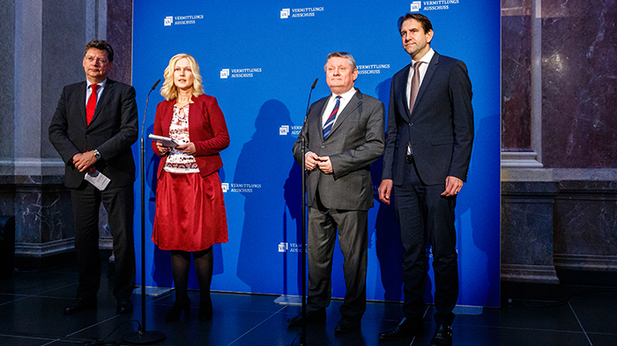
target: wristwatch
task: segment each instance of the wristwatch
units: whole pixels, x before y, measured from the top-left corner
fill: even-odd
[[[98,150],[96,148],[94,151],[94,157],[98,160],[100,160],[101,156]]]

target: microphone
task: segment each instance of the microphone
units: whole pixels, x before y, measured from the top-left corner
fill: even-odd
[[[308,111],[310,104],[311,95],[314,88],[315,88],[318,81],[318,78],[316,78],[311,87],[308,100],[307,105],[306,115],[308,115]],[[305,117],[306,119],[306,116]]]
[[[318,81],[318,79],[317,77],[311,87],[311,89],[312,91],[315,87]]]
[[[316,78],[311,87],[309,94],[305,116],[302,128],[303,129],[305,128],[309,110],[310,103],[312,92],[316,85],[318,81],[318,78]],[[306,139],[303,135],[301,130],[300,135],[302,143],[302,166],[303,172],[305,169],[305,156],[306,150],[305,145]],[[304,190],[304,185],[303,187],[303,192]]]
[[[301,149],[301,157],[302,155],[301,163],[302,175],[301,182],[302,200],[301,204],[302,216],[302,230],[301,234],[302,252],[301,262],[302,272],[302,314],[303,318],[306,318],[306,253],[306,174],[306,165],[305,161],[306,149],[306,139],[303,134],[308,116],[309,109],[312,92],[318,82],[318,78],[316,78],[312,85],[310,90],[307,104],[307,108],[301,132],[300,131]],[[306,323],[302,323],[302,331],[300,341],[300,345],[306,345]]]
[[[142,122],[142,128],[141,135],[143,141],[143,139],[144,131],[148,105],[149,99],[149,97],[151,93],[157,86],[160,83],[161,79],[158,79],[151,88],[151,89],[148,93],[146,103],[143,121]]]
[[[162,79],[158,79],[152,87],[150,92],[154,90],[161,80]]]

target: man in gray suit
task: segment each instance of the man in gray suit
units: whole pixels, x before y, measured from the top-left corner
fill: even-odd
[[[331,274],[333,253],[337,231],[341,250],[345,258],[343,266],[346,285],[346,295],[340,310],[342,317],[334,331],[338,333],[346,333],[358,329],[366,307],[366,283],[368,224],[368,211],[373,205],[373,192],[369,165],[383,155],[384,141],[385,108],[382,102],[361,92],[353,86],[358,74],[353,57],[348,53],[337,52],[329,54],[325,67],[327,83],[333,93],[312,104],[299,137],[293,148],[294,156],[297,162],[302,163],[302,137],[306,138],[305,167],[307,172],[308,238],[308,253],[309,277],[306,322],[301,314],[289,319],[288,323],[293,326],[323,321],[326,317],[325,309],[331,302]]]

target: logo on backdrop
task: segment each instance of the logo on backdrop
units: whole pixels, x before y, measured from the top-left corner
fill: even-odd
[[[381,70],[384,69],[390,69],[390,64],[374,64],[372,65],[357,65],[358,73],[359,74],[381,74]]]
[[[449,10],[451,5],[458,5],[460,0],[430,0],[426,1],[415,1],[411,2],[410,7],[410,12],[417,12],[421,10],[428,11]]]
[[[302,126],[296,125],[281,125],[279,128],[279,135],[283,136],[291,133],[292,135],[296,135],[296,136],[301,132]]]
[[[255,191],[253,190],[260,189],[262,188],[261,184],[250,184],[230,183],[221,183],[221,186],[224,193],[251,193]]]
[[[306,8],[283,8],[280,12],[280,18],[283,19],[294,18],[311,17],[315,17],[317,12],[324,12],[324,7],[308,7]]]
[[[284,242],[280,242],[278,245],[278,252],[284,253],[286,252],[290,252],[295,253],[302,252],[301,248],[302,250],[301,244]]]
[[[251,68],[235,69],[231,69],[227,68],[225,69],[221,69],[220,74],[220,78],[222,79],[235,78],[252,78],[254,77],[256,73],[260,73],[262,72],[262,68]]]
[[[166,16],[164,19],[164,26],[188,25],[192,25],[195,24],[199,20],[205,19],[203,15],[184,15],[182,16]]]

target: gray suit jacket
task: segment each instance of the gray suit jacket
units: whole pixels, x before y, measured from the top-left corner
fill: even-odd
[[[352,99],[338,116],[330,134],[324,140],[323,133],[322,115],[327,104],[329,97],[322,98],[311,105],[303,128],[293,148],[294,156],[297,162],[301,164],[302,160],[301,138],[306,138],[306,152],[312,151],[319,156],[329,156],[333,167],[333,174],[326,174],[318,169],[308,172],[307,183],[307,204],[312,207],[317,190],[324,206],[328,208],[346,210],[369,210],[373,205],[373,195],[372,182],[370,174],[370,165],[383,155],[384,145],[385,108],[382,102],[357,90]]]

